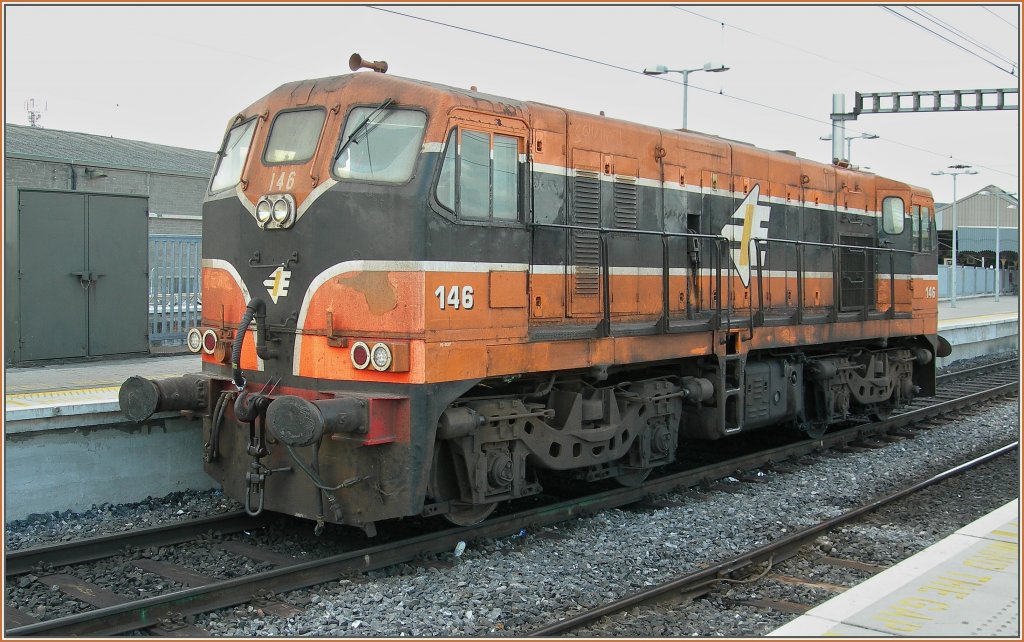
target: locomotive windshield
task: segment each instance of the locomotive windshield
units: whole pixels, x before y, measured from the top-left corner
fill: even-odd
[[[352,110],[348,117],[342,139],[343,143],[334,165],[334,174],[342,179],[357,179],[399,183],[409,179],[423,138],[426,116],[423,112],[414,110],[360,107]]]
[[[233,186],[238,183],[247,157],[255,128],[256,119],[250,120],[235,126],[229,132],[223,148],[220,153],[220,160],[215,174],[211,183],[210,192],[216,192]]]
[[[264,161],[271,164],[284,163],[299,163],[309,160],[316,150],[325,118],[324,109],[306,109],[306,110],[283,112],[275,118],[264,155]]]

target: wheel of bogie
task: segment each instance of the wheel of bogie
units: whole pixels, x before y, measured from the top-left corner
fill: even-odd
[[[819,439],[824,435],[828,428],[828,423],[824,422],[804,422],[800,424],[800,430],[806,434],[809,439]]]
[[[652,471],[651,467],[644,469],[626,469],[629,471],[621,473],[614,478],[617,483],[623,487],[632,488],[641,486],[649,476]]]
[[[471,526],[480,523],[490,515],[498,505],[495,501],[491,503],[476,505],[470,504],[452,503],[450,511],[443,516],[450,522],[458,526]]]
[[[465,471],[465,463],[447,441],[439,441],[435,448],[428,491],[428,495],[436,501],[448,501],[450,510],[443,514],[448,521],[459,526],[471,526],[483,521],[493,512],[498,503],[474,504],[464,502],[458,499],[468,494],[468,489],[464,492],[463,486],[468,475]]]
[[[888,419],[891,415],[893,408],[888,402],[883,402],[885,403],[875,404],[869,408],[867,415],[869,419],[876,422]]]

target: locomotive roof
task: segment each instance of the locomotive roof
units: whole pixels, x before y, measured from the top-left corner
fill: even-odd
[[[796,161],[802,164],[813,164],[828,168],[831,164],[800,157],[790,150],[769,150],[748,142],[691,130],[681,130],[660,128],[645,124],[613,117],[591,114],[541,102],[517,99],[434,82],[398,76],[367,72],[359,72],[321,80],[347,83],[354,79],[358,82],[365,81],[385,83],[392,82],[409,83],[447,94],[457,96],[479,103],[483,101],[514,106],[525,112],[535,108],[560,110],[571,116],[586,118],[602,118],[609,122],[656,131],[672,136],[683,136],[740,147],[766,154],[778,159],[785,158],[787,163]],[[870,172],[864,172],[855,168],[840,168],[836,169],[854,172],[868,176],[875,176]]]

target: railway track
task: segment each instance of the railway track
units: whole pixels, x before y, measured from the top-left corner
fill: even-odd
[[[1019,442],[1014,442],[980,457],[961,464],[923,481],[867,503],[838,516],[786,536],[781,537],[763,546],[747,551],[704,569],[675,578],[651,588],[608,603],[600,607],[551,624],[530,633],[528,637],[551,637],[580,629],[607,616],[621,613],[636,606],[653,602],[670,594],[699,595],[712,585],[724,581],[745,581],[749,578],[766,575],[773,566],[796,554],[801,547],[811,543],[823,534],[889,504],[905,498],[950,478],[1019,449]],[[790,605],[775,603],[759,605],[785,610]],[[793,609],[794,614],[804,609]]]
[[[37,622],[10,608],[6,609],[9,636],[89,636],[116,635],[146,628],[160,635],[186,636],[207,634],[186,622],[189,616],[252,601],[254,595],[266,596],[334,580],[341,575],[386,567],[421,555],[451,551],[460,541],[508,536],[527,526],[532,529],[640,501],[655,495],[700,484],[708,484],[737,472],[780,464],[826,448],[866,448],[905,438],[905,427],[933,422],[968,405],[1017,391],[1018,385],[1015,361],[995,370],[962,371],[944,379],[941,395],[884,421],[845,428],[813,440],[804,440],[653,479],[641,487],[611,490],[584,498],[557,502],[492,519],[473,527],[453,528],[307,561],[248,549],[238,553],[274,563],[274,569],[223,581],[165,564],[145,564],[147,572],[161,574],[190,588],[134,601],[76,578],[72,567],[67,573],[50,573],[38,578],[91,605],[93,609],[73,615]],[[7,579],[45,564],[55,566],[75,563],[117,553],[125,544],[113,536],[64,545],[19,551],[7,557]],[[239,523],[227,521],[218,527],[216,521],[194,526],[191,536],[186,529],[161,534],[166,543],[190,540],[196,533],[235,528]],[[266,601],[260,606],[264,611],[286,613],[290,606]],[[951,386],[964,392],[948,400]],[[254,528],[250,520],[242,528]]]

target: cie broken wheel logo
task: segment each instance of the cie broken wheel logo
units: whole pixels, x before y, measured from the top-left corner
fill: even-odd
[[[279,298],[287,296],[289,287],[291,274],[290,270],[286,270],[282,267],[278,267],[263,283],[266,287],[269,294],[276,305]]]
[[[748,194],[721,231],[721,235],[729,239],[730,256],[744,287],[749,287],[751,266],[757,259],[755,254],[757,246],[751,239],[764,240],[768,238],[770,206],[758,204],[759,194],[759,183]],[[764,265],[765,250],[761,249],[761,265]]]

